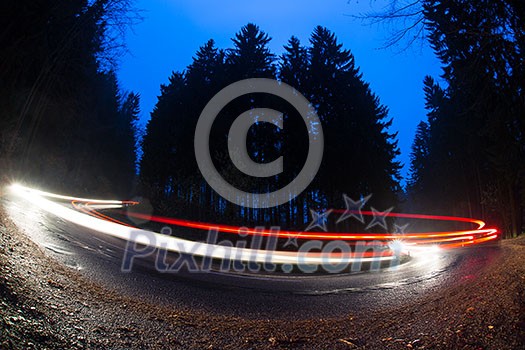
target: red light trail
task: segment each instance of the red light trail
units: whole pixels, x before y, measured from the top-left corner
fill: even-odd
[[[216,230],[220,232],[235,234],[243,233],[244,234],[266,236],[276,236],[280,238],[287,238],[329,240],[360,241],[385,241],[402,240],[404,244],[412,244],[416,245],[427,244],[436,244],[440,243],[440,247],[445,248],[455,248],[484,242],[496,239],[498,236],[498,231],[494,228],[484,228],[486,225],[482,220],[448,216],[441,216],[417,214],[395,213],[389,213],[389,216],[394,217],[410,219],[445,221],[458,222],[472,224],[478,226],[475,229],[437,232],[424,232],[404,234],[384,233],[373,233],[311,232],[280,230],[281,231],[264,230],[235,226],[200,222],[159,216],[153,216],[137,213],[126,213],[130,217],[141,219],[159,223],[195,229],[206,230]],[[372,216],[374,212],[366,211],[360,211],[363,216]],[[343,212],[343,210],[333,210],[336,212]]]
[[[117,237],[142,244],[151,244],[159,248],[169,247],[171,251],[198,255],[203,257],[224,258],[226,252],[243,260],[255,259],[256,262],[266,262],[270,253],[272,262],[283,264],[314,264],[365,261],[386,261],[395,259],[402,254],[420,253],[427,254],[438,249],[446,249],[468,247],[498,239],[498,230],[494,228],[487,228],[483,221],[475,219],[457,217],[399,213],[388,213],[388,217],[417,220],[454,222],[474,226],[463,230],[423,232],[398,233],[344,232],[323,232],[280,230],[271,230],[201,222],[121,211],[123,207],[139,203],[131,201],[124,201],[85,199],[49,193],[13,184],[12,191],[47,211],[77,224]],[[243,236],[247,235],[291,239],[299,239],[305,241],[347,241],[353,247],[364,243],[365,249],[359,253],[357,248],[349,252],[332,251],[328,253],[313,251],[286,251],[282,250],[272,251],[240,247],[227,247],[193,241],[140,229],[100,211],[109,209],[117,209],[131,219],[135,218],[168,225],[206,231],[214,230],[218,232]],[[66,208],[63,204],[59,204],[51,199],[71,204],[75,210]],[[137,232],[155,238],[148,243],[144,237],[137,236]],[[375,213],[368,211],[359,211],[364,216],[371,216]],[[343,214],[344,210],[336,209],[334,213]],[[373,249],[378,246],[386,249]]]

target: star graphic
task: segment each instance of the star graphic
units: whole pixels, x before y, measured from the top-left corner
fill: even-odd
[[[327,224],[329,214],[332,212],[332,209],[322,212],[324,213],[319,213],[312,209],[310,209],[310,212],[312,217],[312,221],[304,231],[308,231],[314,228],[318,227],[322,229],[322,230],[326,232],[327,230],[326,224]]]
[[[366,203],[372,196],[371,194],[363,198],[356,201],[349,197],[344,193],[343,196],[346,208],[344,212],[337,221],[337,224],[351,217],[355,218],[362,223],[364,223],[363,215],[361,211]]]
[[[406,224],[401,226],[397,224],[394,224],[394,234],[403,235],[405,234],[407,229],[409,225],[410,224]]]
[[[294,236],[292,237],[288,237],[287,241],[286,242],[283,246],[284,248],[290,245],[294,246],[294,247],[298,248],[298,244],[297,239],[298,236]]]
[[[382,212],[381,212],[377,210],[373,207],[371,207],[372,212],[373,214],[373,218],[366,228],[366,230],[367,230],[378,225],[384,229],[386,230],[387,229],[386,218],[393,209],[393,207],[390,208]]]

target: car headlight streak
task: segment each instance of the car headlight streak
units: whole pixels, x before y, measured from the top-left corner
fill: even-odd
[[[382,245],[385,249],[361,252],[334,252],[330,254],[314,251],[282,251],[223,246],[194,241],[133,227],[99,211],[110,209],[117,209],[138,203],[130,201],[86,199],[50,193],[15,184],[10,187],[12,192],[39,207],[43,210],[73,223],[123,240],[174,252],[221,260],[227,257],[234,257],[239,260],[260,263],[289,264],[337,264],[341,263],[389,261],[411,252],[431,251],[469,246],[497,239],[498,231],[494,228],[486,228],[483,221],[474,219],[414,214],[390,213],[392,217],[429,220],[452,221],[476,225],[475,229],[438,232],[423,232],[403,234],[378,233],[310,232],[279,230],[281,231],[243,228],[235,226],[200,222],[179,219],[145,215],[137,213],[128,213],[128,216],[141,219],[146,219],[163,224],[208,231],[213,230],[224,233],[249,235],[272,236],[279,238],[294,238],[302,240],[345,241],[351,244],[358,242],[366,242],[372,245]],[[57,201],[68,201],[73,207],[69,208]],[[372,215],[372,213],[363,211],[362,215]]]

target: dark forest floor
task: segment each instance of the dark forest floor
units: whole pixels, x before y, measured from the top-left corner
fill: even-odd
[[[401,307],[364,314],[350,314],[342,318],[293,321],[285,320],[254,320],[178,310],[176,306],[166,308],[123,297],[90,282],[75,271],[65,268],[44,254],[42,250],[17,230],[0,206],[0,348],[48,348],[52,349],[75,348],[185,348],[218,349],[260,348],[271,349],[285,348],[362,349],[525,349],[525,237],[502,242],[502,254],[475,279],[431,294],[416,303],[409,301]]]

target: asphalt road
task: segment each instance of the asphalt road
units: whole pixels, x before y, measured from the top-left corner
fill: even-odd
[[[364,313],[368,310],[398,306],[405,302],[476,276],[484,265],[489,264],[500,252],[497,244],[447,251],[441,251],[412,259],[397,267],[378,271],[349,274],[288,276],[284,275],[257,275],[227,274],[215,272],[201,273],[159,273],[155,271],[153,261],[147,259],[138,261],[130,273],[121,272],[123,250],[126,244],[122,240],[66,222],[45,212],[20,198],[8,197],[3,199],[6,208],[13,221],[35,242],[51,256],[70,268],[78,270],[89,280],[130,296],[156,303],[216,313],[260,319],[271,318],[285,318],[294,319],[335,317],[351,313]]]

